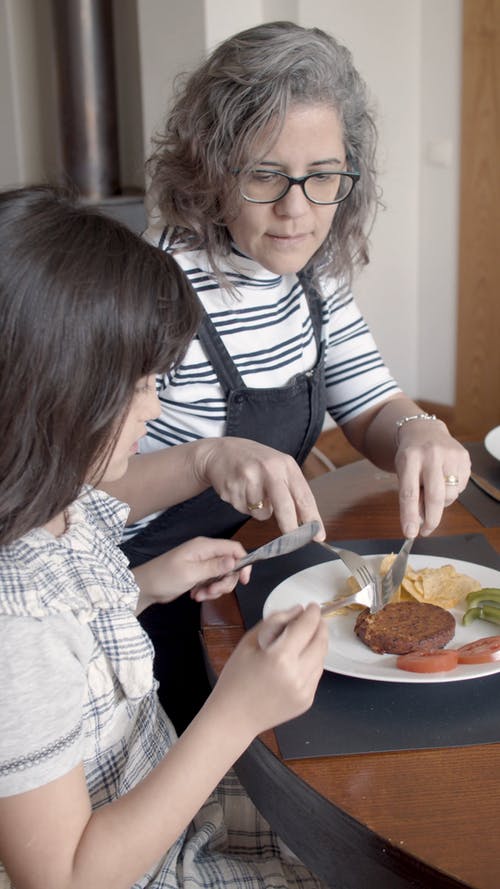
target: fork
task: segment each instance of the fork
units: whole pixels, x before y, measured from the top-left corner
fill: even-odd
[[[413,545],[415,538],[406,538],[394,562],[381,580],[381,589],[382,607],[388,602],[397,588],[402,582],[406,568],[409,554]]]
[[[371,597],[369,601],[359,603],[369,605],[372,612],[375,612],[383,608],[380,578],[368,565],[362,557],[356,552],[334,546],[323,541],[319,544],[329,551],[335,553],[342,561],[351,572],[362,588],[361,593],[366,588],[370,587],[370,593]]]

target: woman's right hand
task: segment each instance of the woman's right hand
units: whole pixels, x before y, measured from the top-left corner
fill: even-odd
[[[250,741],[261,732],[302,714],[311,706],[322,671],[328,643],[327,627],[316,604],[310,604],[304,609],[300,606],[272,614],[245,634],[225,666],[212,693],[213,702],[230,710],[232,719],[239,730],[246,728]]]

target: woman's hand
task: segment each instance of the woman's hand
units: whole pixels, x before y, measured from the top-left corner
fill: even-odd
[[[454,502],[467,485],[471,466],[469,452],[450,435],[445,425],[439,421],[415,420],[403,425],[399,430],[399,442],[394,461],[399,483],[399,499],[402,530],[406,537],[413,537],[419,534],[427,536],[437,527],[441,519],[444,508]]]
[[[421,419],[416,417],[424,412],[423,408],[403,394],[398,394],[387,399],[382,405],[365,412],[346,424],[342,428],[350,442],[369,459],[382,469],[396,472],[398,476],[401,526],[405,536],[429,535],[439,524],[444,508],[452,503],[466,486],[470,475],[470,458],[466,449],[451,436],[444,422],[434,418]],[[398,426],[398,422],[406,417],[413,418]]]
[[[244,636],[224,668],[211,696],[212,702],[228,712],[234,725],[248,733],[249,740],[265,730],[300,715],[311,707],[322,670],[328,642],[327,626],[320,616],[319,606],[313,604],[304,609],[300,606],[272,614],[255,626]]]
[[[197,537],[133,569],[134,576],[140,588],[141,593],[136,614],[151,604],[171,601],[183,593],[193,588],[192,596],[198,601],[210,598],[216,598],[231,591],[238,581],[245,584],[249,581],[251,570],[249,566],[231,574],[235,566],[247,553],[240,543],[234,540],[217,539]],[[225,575],[220,580],[216,580],[220,575]]]
[[[267,520],[273,513],[281,531],[285,533],[294,529],[299,525],[315,520],[320,522],[321,530],[316,539],[323,540],[325,536],[323,525],[313,494],[299,466],[292,457],[257,442],[233,437],[225,437],[220,439],[205,439],[199,446],[195,470],[198,477],[214,488],[222,499],[240,511],[260,520]]]

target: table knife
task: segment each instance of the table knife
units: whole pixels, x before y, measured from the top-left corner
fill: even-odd
[[[231,571],[217,577],[212,580],[219,580],[227,574],[238,572],[241,568],[258,561],[272,558],[292,552],[302,547],[313,540],[314,536],[320,531],[321,526],[318,521],[311,521],[265,544],[249,553],[238,562]]]

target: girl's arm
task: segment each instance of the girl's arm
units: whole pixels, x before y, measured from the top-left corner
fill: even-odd
[[[263,503],[263,508],[251,513],[256,519],[265,520],[273,513],[281,530],[285,532],[292,530],[299,524],[315,520],[322,523],[314,497],[300,468],[293,458],[274,449],[253,441],[232,437],[225,437],[200,440],[160,450],[152,453],[136,455],[130,459],[126,475],[118,481],[99,485],[104,490],[131,506],[128,522],[132,523],[154,512],[160,511],[189,498],[212,486],[222,499],[244,514],[250,514],[249,504]]]
[[[196,718],[158,766],[135,788],[114,802],[92,812],[82,766],[38,789],[0,800],[0,858],[17,889],[127,889],[158,861],[192,819],[222,777],[257,734],[270,727],[299,715],[311,705],[322,670],[327,644],[327,632],[316,605],[306,609],[273,615],[246,634],[228,662],[213,692]]]

